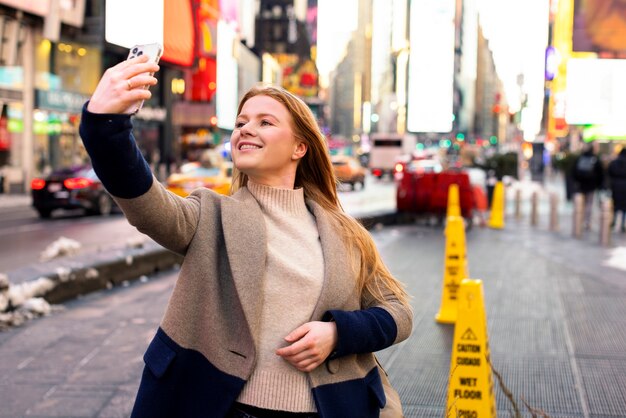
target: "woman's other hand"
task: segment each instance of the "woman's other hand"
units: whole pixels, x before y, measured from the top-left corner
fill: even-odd
[[[337,342],[337,330],[335,322],[325,322],[316,321],[306,323],[297,328],[284,338],[290,345],[277,350],[276,354],[282,357],[297,369],[304,372],[310,372],[323,363],[333,350]]]
[[[132,59],[124,61],[106,70],[99,82],[87,106],[89,112],[101,114],[132,114],[136,109],[138,103],[151,97],[151,92],[143,86],[154,86],[158,80],[150,74],[159,70],[159,66],[154,63],[148,63],[148,55],[143,55]]]

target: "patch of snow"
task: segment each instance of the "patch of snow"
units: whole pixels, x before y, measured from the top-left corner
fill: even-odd
[[[7,310],[9,306],[9,301],[8,292],[9,291],[0,293],[0,312],[3,312]]]
[[[141,237],[133,237],[126,240],[126,246],[129,248],[143,248],[143,247],[145,243],[145,238]]]
[[[99,273],[97,269],[93,268],[90,268],[86,271],[85,276],[88,279],[94,279],[98,277],[99,275]]]
[[[45,277],[41,277],[36,280],[15,285],[11,285],[6,279],[8,286],[0,289],[0,331],[13,326],[19,326],[30,319],[50,314],[53,309],[49,304],[42,296],[44,295],[55,287],[55,281]],[[1,276],[0,276],[0,285],[6,284]]]
[[[9,286],[9,280],[7,275],[3,273],[0,273],[0,291],[1,291],[8,288]]]
[[[51,244],[41,253],[40,258],[41,261],[47,261],[51,260],[55,258],[66,256],[73,255],[79,252],[82,246],[79,242],[65,237],[60,237],[55,241]]]
[[[63,307],[50,305],[42,298],[31,298],[23,305],[12,311],[4,313],[0,313],[0,331],[11,327],[20,326],[28,320],[42,316],[49,315],[51,312],[63,310]]]
[[[9,284],[8,278],[6,274],[0,273],[0,312],[4,312],[9,306],[9,298],[8,294]]]
[[[602,263],[607,266],[619,269],[626,271],[626,247],[620,247],[612,248],[609,258]]]
[[[56,274],[59,276],[59,280],[62,282],[66,282],[73,278],[71,275],[72,270],[66,267],[59,267],[55,269]]]
[[[48,302],[44,299],[40,297],[30,298],[22,305],[22,309],[24,309],[38,315],[48,315],[51,311],[51,307]]]
[[[133,261],[133,257],[130,255],[129,254],[126,258],[126,264],[128,265],[132,265]]]
[[[10,286],[8,290],[8,294],[10,303],[13,307],[17,307],[21,305],[29,299],[35,297],[39,297],[44,295],[55,287],[54,282],[50,279],[45,277],[41,277],[32,281]]]

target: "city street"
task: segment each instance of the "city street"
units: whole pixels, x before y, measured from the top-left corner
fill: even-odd
[[[467,252],[470,277],[483,281],[492,362],[525,416],[532,416],[523,402],[551,417],[620,417],[626,410],[626,270],[620,262],[626,251],[626,237],[616,232],[611,247],[599,247],[594,230],[580,240],[571,239],[567,214],[563,214],[560,232],[547,231],[544,212],[540,226],[530,228],[527,215],[518,221],[508,217],[504,230],[474,228],[467,232]],[[142,356],[164,310],[177,273],[175,269],[120,287],[95,293],[65,304],[50,316],[30,321],[23,326],[0,333],[0,417],[125,417],[130,412],[143,365]],[[414,310],[414,330],[409,340],[378,353],[402,399],[406,417],[444,417],[454,326],[437,324],[434,319],[440,305],[445,242],[441,227],[410,224],[373,228],[372,235],[391,271],[408,286]],[[513,407],[496,381],[497,408],[499,416],[512,416]]]
[[[361,309],[371,302],[403,297],[356,226],[311,204],[304,210],[301,195],[328,209],[337,189],[340,206],[370,233],[388,269],[406,286],[413,309],[413,330],[406,340],[375,353],[399,394],[405,418],[626,418],[626,43],[626,0],[477,1],[461,0],[231,0],[36,1],[0,0],[0,418],[129,418],[134,405],[149,343],[148,373],[168,381],[145,397],[146,415],[170,415],[161,404],[188,393],[190,415],[219,414],[230,406],[236,385],[246,382],[238,400],[265,410],[316,410],[325,418],[375,416],[384,398],[372,360],[358,357],[408,335],[410,316],[406,305],[387,313]],[[282,358],[270,354],[283,329],[304,329],[310,306],[338,323],[311,326],[314,348],[278,350]],[[213,208],[208,194],[183,203],[153,186],[154,180],[179,197],[202,187],[223,195]],[[175,344],[150,344],[161,323]],[[307,379],[282,367],[305,369],[330,359]],[[233,185],[250,188],[239,203],[228,199]],[[342,236],[354,239],[360,251],[342,251]],[[256,345],[252,351],[230,349],[234,339]],[[352,260],[364,267],[356,276],[347,270]],[[359,296],[350,286],[354,275],[365,293]],[[156,240],[131,227],[126,216]],[[207,373],[222,377],[201,385]],[[166,310],[174,288],[177,304]]]

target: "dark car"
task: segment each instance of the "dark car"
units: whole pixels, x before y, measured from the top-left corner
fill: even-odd
[[[86,214],[94,214],[106,216],[110,214],[115,205],[114,201],[106,191],[91,166],[79,166],[61,169],[53,172],[45,178],[36,178],[31,181],[32,204],[42,218],[49,218],[54,210],[61,209],[84,209]]]

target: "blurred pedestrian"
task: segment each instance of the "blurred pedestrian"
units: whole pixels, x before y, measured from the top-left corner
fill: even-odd
[[[611,193],[614,207],[614,214],[613,221],[611,226],[614,227],[617,221],[617,216],[618,212],[621,212],[621,232],[626,232],[626,146],[620,152],[616,158],[609,163],[608,170],[608,177],[609,177]]]
[[[151,96],[142,86],[156,84],[156,79],[147,73],[159,70],[140,56],[107,69],[83,111],[80,132],[97,174],[124,211],[130,223],[167,248],[185,257],[164,318],[145,354],[145,366],[132,416],[137,417],[378,417],[386,398],[374,352],[408,338],[412,327],[412,313],[405,290],[386,268],[368,232],[341,209],[327,147],[313,115],[304,102],[279,87],[254,87],[241,100],[231,141],[234,166],[233,195],[224,196],[202,187],[185,199],[169,193],[154,177],[133,140],[131,116],[123,113],[136,101]]]
[[[578,156],[572,167],[572,177],[576,182],[578,186],[577,190],[584,194],[584,229],[590,229],[591,223],[592,209],[596,190],[603,186],[604,172],[601,161],[594,153],[593,147],[590,143],[579,157]]]

